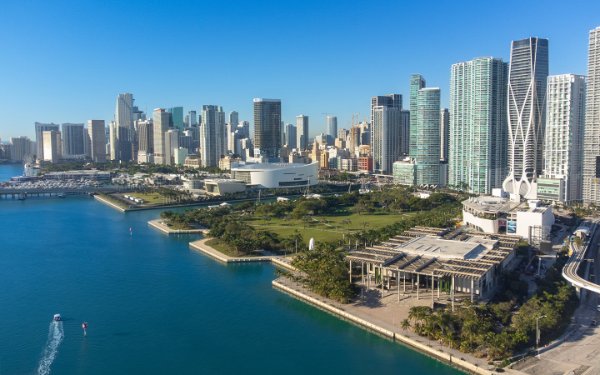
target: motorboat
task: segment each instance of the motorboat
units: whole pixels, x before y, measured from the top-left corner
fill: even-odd
[[[53,317],[53,321],[57,321],[56,322],[62,321],[62,319],[61,315],[57,313],[58,314],[54,314]]]

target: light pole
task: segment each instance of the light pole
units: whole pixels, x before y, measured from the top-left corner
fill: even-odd
[[[544,315],[536,318],[536,349],[539,359],[539,349],[540,335],[539,324],[539,320],[546,317],[546,315]]]

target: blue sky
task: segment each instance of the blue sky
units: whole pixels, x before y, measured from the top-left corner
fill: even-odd
[[[442,88],[442,104],[447,106],[451,64],[481,56],[509,58],[511,40],[534,36],[550,39],[550,72],[586,74],[588,31],[600,25],[600,1],[395,1],[164,1],[151,0],[141,1],[47,1],[3,0],[0,15],[0,99],[4,112],[0,119],[0,137],[3,141],[12,136],[33,135],[33,122],[83,122],[90,118],[112,120],[117,93],[131,92],[142,110],[180,105],[197,111],[204,104],[221,104],[226,111],[238,110],[241,119],[252,121],[252,97],[282,98],[283,119],[289,123],[300,113],[310,115],[311,135],[324,129],[324,113],[337,114],[339,127],[348,127],[353,113],[368,118],[370,97],[394,92],[403,94],[406,108],[409,74],[417,72],[423,74],[429,85]]]

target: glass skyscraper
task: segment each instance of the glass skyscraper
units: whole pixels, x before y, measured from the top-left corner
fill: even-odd
[[[256,98],[253,100],[254,106],[254,137],[255,157],[257,152],[262,156],[273,160],[279,158],[282,138],[281,135],[281,101],[278,99],[272,99]]]
[[[492,189],[501,187],[503,180],[506,176],[507,152],[506,92],[507,88],[507,64],[500,59],[489,57],[453,64],[451,70],[450,95],[450,138],[448,168],[448,184],[478,194],[490,194]]]
[[[600,26],[589,32],[588,70],[586,104],[585,131],[583,161],[583,197],[584,203],[589,204],[600,205]]]
[[[548,40],[534,37],[512,42],[508,82],[507,104],[508,120],[508,175],[503,183],[503,188],[509,193],[527,197],[535,197],[535,182],[543,167],[543,150],[546,106],[545,104],[547,79],[549,67],[548,52]]]

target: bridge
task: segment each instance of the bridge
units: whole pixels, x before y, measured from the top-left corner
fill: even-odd
[[[573,242],[569,245],[572,252],[571,256],[565,265],[562,272],[562,276],[580,292],[582,289],[590,291],[595,293],[600,294],[600,285],[589,281],[578,275],[578,270],[582,262],[584,261],[586,253],[590,250],[590,253],[593,257],[596,253],[592,247],[594,246],[598,246],[598,233],[596,230],[599,222],[595,221],[591,223],[589,240],[588,238],[580,247]]]

